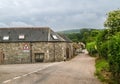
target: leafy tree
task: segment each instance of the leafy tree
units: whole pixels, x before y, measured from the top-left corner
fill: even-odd
[[[65,34],[74,42],[82,42],[86,44],[86,43],[91,42],[94,40],[95,41],[97,36],[100,32],[99,31],[101,30],[97,29],[90,29],[84,28],[86,29],[80,29],[80,33],[79,33]]]
[[[120,10],[114,10],[116,11],[112,11],[108,13],[108,15],[107,19],[104,24],[105,27],[110,28],[113,32],[118,31],[120,31]]]

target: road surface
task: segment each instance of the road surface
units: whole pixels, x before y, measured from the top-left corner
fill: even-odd
[[[94,76],[95,69],[94,64],[95,66],[95,58],[89,57],[90,56],[83,54],[81,54],[77,56],[76,57],[69,61],[63,62],[52,63],[48,63],[44,64],[40,63],[40,66],[38,65],[39,68],[36,68],[35,65],[37,64],[29,64],[29,69],[28,67],[22,67],[22,71],[20,73],[19,69],[18,71],[15,71],[16,75],[15,77],[12,77],[2,81],[3,84],[101,84],[98,79]],[[19,65],[15,66],[18,67],[19,67]],[[18,74],[17,76],[17,72],[19,72]],[[24,66],[24,64],[22,65]],[[25,66],[27,66],[26,64]],[[0,67],[1,69],[1,65]],[[33,68],[34,66],[34,70]],[[28,74],[27,72],[28,70]],[[8,77],[10,77],[9,75]],[[43,67],[40,67],[41,66]],[[23,73],[24,72],[26,73]]]

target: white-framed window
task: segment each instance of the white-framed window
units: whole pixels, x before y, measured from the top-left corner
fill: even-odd
[[[59,38],[55,35],[52,35],[53,39],[57,40]]]
[[[19,39],[21,40],[25,39],[25,35],[21,34],[20,36],[19,34]]]
[[[3,40],[9,40],[9,36],[3,36]]]

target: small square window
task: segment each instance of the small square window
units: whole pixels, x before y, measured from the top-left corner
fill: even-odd
[[[3,40],[9,40],[9,36],[3,36]]]
[[[19,39],[22,39],[20,40],[25,39],[25,36],[23,35],[19,35]]]
[[[53,39],[55,39],[55,40],[59,38],[55,35],[52,35]]]

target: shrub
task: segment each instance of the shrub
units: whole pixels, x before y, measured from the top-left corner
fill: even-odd
[[[120,35],[116,35],[114,36],[113,36],[109,42],[109,53],[108,53],[110,65],[111,65],[111,70],[114,72],[120,72],[120,37],[119,39]],[[113,64],[113,68],[112,66]]]
[[[99,49],[100,56],[102,56],[102,58],[108,59],[108,55],[109,45],[109,41],[107,41],[105,42],[100,45],[99,46],[98,51]]]
[[[91,43],[87,43],[86,47],[88,51],[91,56],[95,56],[95,55],[97,52],[96,47],[96,43],[94,42],[89,42]]]
[[[99,32],[99,34],[96,41],[97,50],[100,57],[107,59],[108,57],[109,43],[109,41],[110,37],[108,32],[110,31],[108,30],[104,30],[103,32],[102,30],[100,34]]]
[[[107,82],[105,75],[104,71],[105,72],[108,72],[109,70],[109,66],[108,62],[104,59],[97,59],[96,62],[95,66],[96,68],[96,72],[95,73],[101,81],[106,82]]]
[[[120,82],[120,78],[119,80],[120,76],[120,33],[119,33],[115,35],[110,39],[109,44],[108,58],[109,62],[110,70],[112,72],[113,76],[116,80],[118,82]]]

